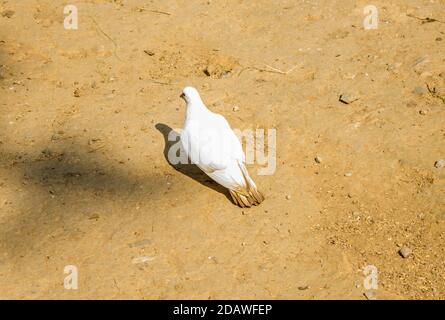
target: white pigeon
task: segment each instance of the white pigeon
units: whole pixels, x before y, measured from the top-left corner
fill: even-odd
[[[187,107],[184,127],[181,133],[181,143],[184,150],[190,160],[215,181],[228,189],[234,202],[241,207],[249,207],[260,204],[264,200],[264,196],[258,190],[254,182],[250,177],[245,166],[245,156],[240,142],[227,121],[222,115],[211,112],[204,104],[197,90],[192,87],[185,87],[180,97],[185,100]]]

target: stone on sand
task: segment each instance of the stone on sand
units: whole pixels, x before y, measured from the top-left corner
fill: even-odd
[[[405,246],[401,246],[403,247],[399,250],[399,254],[404,258],[408,258],[412,253],[412,251],[409,247]]]
[[[445,161],[444,159],[440,159],[436,161],[435,160],[434,166],[437,168],[441,168],[445,166]]]
[[[359,97],[358,96],[351,93],[343,93],[345,94],[341,94],[339,98],[339,101],[346,104],[350,104],[355,101],[359,99]]]

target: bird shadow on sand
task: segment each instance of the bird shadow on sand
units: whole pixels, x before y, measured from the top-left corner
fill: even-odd
[[[225,195],[228,200],[232,201],[230,196],[226,188],[218,184],[205,174],[200,168],[195,165],[190,163],[186,164],[179,163],[177,164],[172,164],[169,160],[168,154],[171,147],[175,144],[179,142],[179,138],[176,139],[178,140],[170,141],[168,136],[173,136],[178,137],[180,136],[179,132],[175,131],[167,125],[162,123],[155,124],[156,129],[162,133],[164,138],[165,145],[164,150],[164,156],[169,165],[177,171],[189,177],[203,185]]]

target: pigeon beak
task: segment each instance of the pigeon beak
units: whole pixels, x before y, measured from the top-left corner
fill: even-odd
[[[183,93],[181,93],[180,98],[185,99],[185,94]]]

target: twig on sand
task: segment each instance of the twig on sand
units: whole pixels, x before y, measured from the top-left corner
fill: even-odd
[[[277,73],[286,75],[292,72],[298,65],[295,65],[288,70],[287,71],[283,71],[279,69],[273,67],[266,64],[264,65],[272,70],[269,72],[275,72]]]
[[[170,16],[171,14],[171,13],[164,11],[149,9],[147,9],[143,7],[140,7],[136,9],[140,11],[140,12],[145,11],[146,11],[154,13],[166,15]]]
[[[90,16],[90,17],[96,26],[98,30],[112,42],[114,46],[114,54],[118,60],[123,61],[118,55],[117,52],[117,48],[118,48],[117,44],[108,34],[104,32],[94,18]]]
[[[242,72],[248,69],[251,69],[256,70],[262,72],[279,73],[277,74],[287,75],[289,74],[298,67],[298,64],[293,66],[289,70],[285,71],[278,69],[266,64],[264,64],[268,69],[261,68],[248,66],[248,67],[243,68],[238,74],[238,76],[240,76]]]
[[[414,18],[418,20],[420,20],[422,21],[421,24],[430,23],[434,22],[445,23],[445,21],[441,21],[433,18],[428,17],[424,18],[418,17],[411,14],[407,14],[408,17]]]
[[[430,87],[427,82],[426,84],[427,88],[430,94],[434,97],[440,99],[445,105],[445,97],[442,96],[437,92],[435,87],[431,88]]]
[[[167,15],[171,15],[172,14],[164,11],[154,10],[147,10],[147,11],[155,13]]]
[[[159,81],[157,80],[152,79],[148,79],[145,81],[151,82],[156,84],[165,85],[170,85],[173,83]]]

